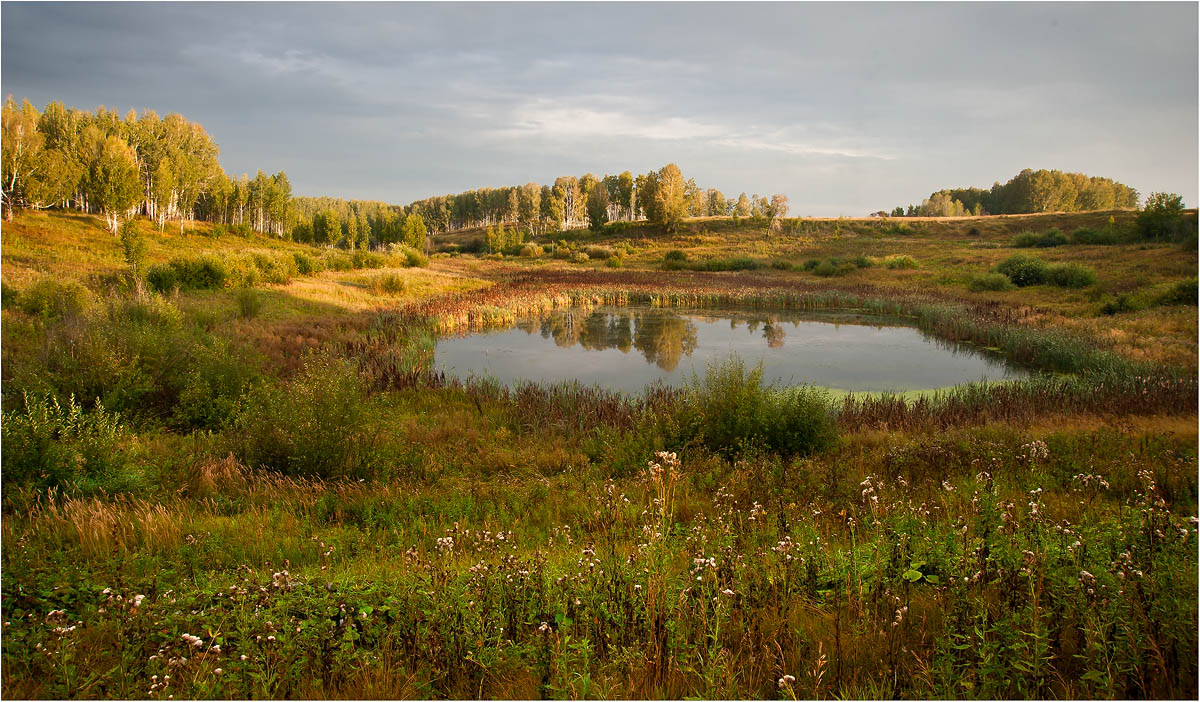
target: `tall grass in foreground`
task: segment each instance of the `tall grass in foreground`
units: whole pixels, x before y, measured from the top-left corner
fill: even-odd
[[[831,455],[786,462],[760,453],[730,464],[702,451],[656,457],[650,470],[615,479],[577,472],[523,482],[474,476],[424,487],[312,481],[253,473],[222,461],[195,473],[224,487],[213,497],[154,500],[39,497],[22,512],[6,515],[3,590],[3,691],[11,697],[294,697],[947,698],[1177,698],[1197,694],[1195,448],[1164,435],[1065,431],[1034,439],[1009,429],[978,429],[917,438],[854,439]]]

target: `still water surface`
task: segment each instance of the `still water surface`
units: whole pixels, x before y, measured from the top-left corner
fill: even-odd
[[[526,380],[552,382],[573,380],[635,394],[654,381],[681,386],[695,374],[703,377],[707,363],[719,361],[735,353],[750,365],[763,362],[764,382],[785,385],[806,383],[849,391],[880,391],[895,392],[944,387],[966,382],[1025,377],[1029,373],[1008,364],[1001,358],[937,339],[895,320],[850,313],[827,314],[714,310],[695,311],[631,306],[558,310],[545,317],[519,321],[514,328],[438,340],[434,359],[438,369],[460,377],[489,377],[511,386]]]

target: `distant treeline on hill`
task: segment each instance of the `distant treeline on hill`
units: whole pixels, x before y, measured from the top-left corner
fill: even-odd
[[[726,197],[718,190],[701,188],[673,163],[645,174],[562,176],[551,185],[536,184],[480,189],[419,200],[405,207],[382,202],[293,196],[287,175],[282,171],[270,176],[260,170],[254,178],[228,176],[218,163],[218,146],[202,127],[175,113],[160,119],[154,111],[128,112],[124,117],[102,106],[92,113],[50,102],[41,113],[26,100],[20,106],[9,96],[2,109],[3,215],[11,221],[15,209],[64,208],[103,215],[115,233],[121,220],[141,214],[165,226],[167,222],[206,221],[248,236],[251,231],[310,243],[357,248],[400,242],[422,242],[428,230],[436,233],[504,224],[535,234],[589,226],[598,229],[610,221],[648,220],[672,230],[684,217],[727,215],[774,218],[787,215],[788,199],[784,195]]]
[[[944,189],[934,193],[919,206],[895,207],[889,216],[948,216],[1043,213],[1048,212],[1072,212],[1124,208],[1137,209],[1140,197],[1136,190],[1109,178],[1088,176],[1081,173],[1068,173],[1056,170],[1037,170],[1025,169],[1004,184],[997,182],[989,189],[974,188]]]

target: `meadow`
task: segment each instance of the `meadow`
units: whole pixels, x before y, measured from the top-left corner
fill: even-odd
[[[642,222],[551,234],[505,254],[480,254],[480,229],[436,238],[430,255],[401,247],[358,253],[217,232],[201,222],[183,234],[138,220],[123,243],[95,216],[23,211],[3,231],[2,691],[9,698],[36,698],[1193,698],[1197,697],[1197,270],[1195,242],[1139,240],[1131,211],[927,219],[690,219],[672,236]],[[937,337],[994,351],[1040,373],[1030,379],[907,397],[764,388],[753,368],[732,357],[685,389],[651,388],[636,397],[571,384],[506,387],[431,371],[437,337],[505,326],[555,309],[638,303],[664,307],[858,311],[902,319]]]

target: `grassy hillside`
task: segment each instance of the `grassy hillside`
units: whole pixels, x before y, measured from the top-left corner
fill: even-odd
[[[282,697],[1165,698],[1197,696],[1197,362],[1196,252],[1177,244],[1132,241],[1130,212],[921,220],[786,220],[776,232],[750,220],[694,219],[670,236],[640,224],[539,237],[540,255],[483,256],[455,252],[479,233],[439,238],[427,266],[399,251],[358,257],[265,238],[214,237],[203,226],[184,236],[139,222],[148,268],[201,257],[231,271],[216,288],[156,291],[129,271],[121,244],[95,217],[25,212],[3,227],[3,517],[2,534],[3,692],[7,697],[236,698]],[[905,318],[933,336],[994,348],[1044,374],[1028,381],[898,397],[799,392],[791,399],[756,386],[735,363],[713,370],[700,387],[631,397],[575,386],[504,388],[428,372],[436,335],[503,325],[553,307],[638,302],[663,306],[865,310]],[[986,290],[976,281],[1016,254],[1088,268],[1079,288],[1046,283]],[[1015,247],[1019,235],[1063,231],[1063,246]],[[321,262],[312,272],[280,268],[284,260]]]

